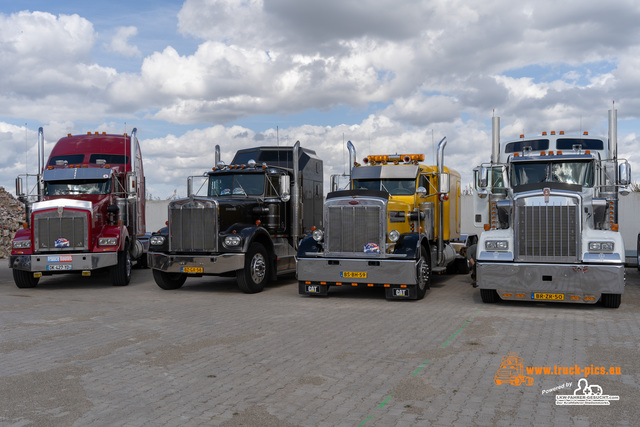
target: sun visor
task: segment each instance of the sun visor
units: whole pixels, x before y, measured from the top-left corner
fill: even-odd
[[[48,169],[43,172],[43,181],[65,181],[77,179],[84,180],[102,180],[109,179],[112,174],[112,170],[103,168],[66,168],[62,169]]]
[[[354,167],[352,171],[352,179],[416,179],[419,171],[419,166],[417,165],[407,164],[409,165],[400,165],[386,166],[382,165]]]

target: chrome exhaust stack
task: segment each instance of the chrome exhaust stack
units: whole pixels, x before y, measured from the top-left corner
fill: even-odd
[[[299,171],[299,158],[300,142],[297,140],[293,147],[293,172],[292,197],[291,201],[292,207],[292,235],[294,248],[298,250],[298,245],[301,231],[300,217],[301,201]]]
[[[438,227],[437,258],[439,266],[443,264],[444,260],[444,201],[439,197],[439,214]],[[443,188],[444,166],[444,151],[447,141],[446,136],[438,143],[437,156],[437,165],[439,180],[439,192],[441,192]]]
[[[38,201],[42,201],[44,190],[43,176],[45,160],[44,159],[44,140],[43,127],[39,127],[38,132],[38,148],[37,146],[38,154],[38,172],[37,177],[38,183],[37,187],[38,197]]]
[[[349,170],[348,172],[349,176],[349,188],[351,189],[352,183],[351,185],[352,179],[352,170],[357,160],[355,147],[350,140],[347,143],[347,148],[349,151],[349,166],[348,164]]]
[[[500,163],[499,159],[500,151],[500,117],[495,117],[495,115],[492,119],[492,144],[491,165],[495,164]]]

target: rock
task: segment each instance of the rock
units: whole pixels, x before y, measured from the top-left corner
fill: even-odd
[[[19,201],[10,193],[0,186],[0,258],[5,258],[10,254],[13,237],[18,229],[21,227],[24,221],[24,205]]]

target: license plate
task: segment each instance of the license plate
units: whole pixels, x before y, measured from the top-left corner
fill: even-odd
[[[182,267],[181,270],[184,273],[203,273],[203,267]]]
[[[365,272],[356,272],[346,271],[342,271],[341,273],[341,277],[346,278],[367,278],[367,273]]]
[[[61,271],[70,270],[72,269],[72,265],[47,265],[47,270],[50,271]]]
[[[393,289],[393,296],[400,297],[408,297],[408,290],[406,289]]]
[[[539,300],[564,300],[564,294],[544,293],[532,293],[532,299]]]
[[[306,285],[306,292],[311,293],[319,293],[320,291],[320,287],[317,285]]]

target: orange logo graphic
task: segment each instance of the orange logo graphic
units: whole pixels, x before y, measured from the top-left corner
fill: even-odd
[[[504,356],[498,369],[494,377],[495,384],[499,385],[506,383],[516,386],[520,386],[522,384],[529,386],[533,385],[534,379],[535,378],[524,375],[523,360],[517,353],[512,352]]]

